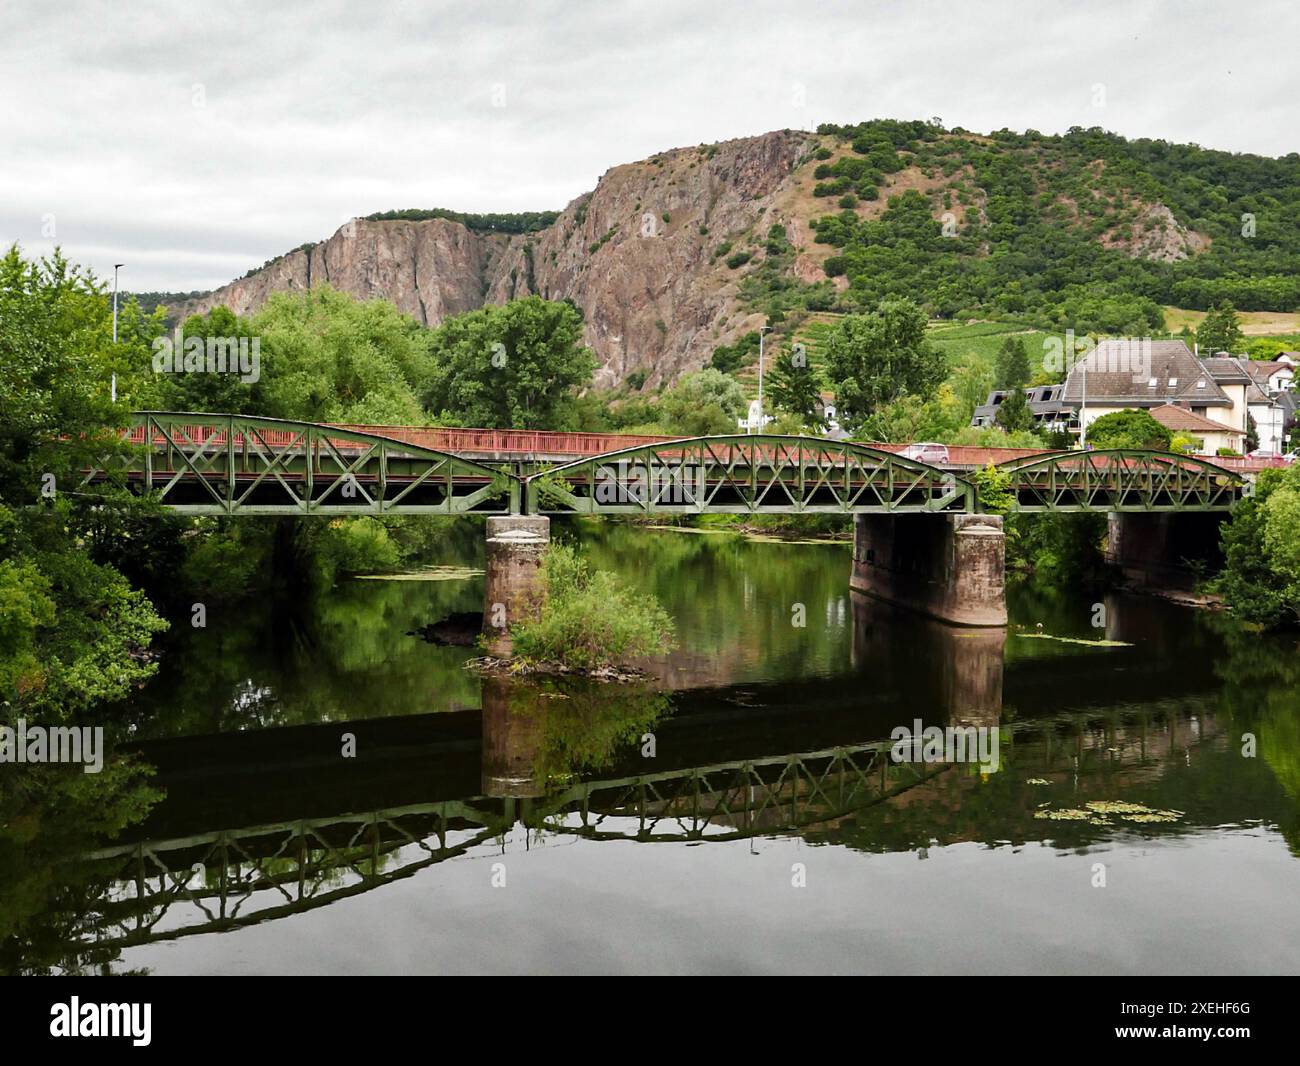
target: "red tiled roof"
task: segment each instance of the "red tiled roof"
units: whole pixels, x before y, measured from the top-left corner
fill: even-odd
[[[1174,432],[1203,433],[1226,433],[1244,437],[1242,431],[1199,415],[1183,407],[1172,405],[1164,405],[1150,410],[1150,415],[1167,428]]]

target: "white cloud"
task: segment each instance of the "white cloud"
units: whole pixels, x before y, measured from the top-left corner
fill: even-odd
[[[116,5],[76,1],[0,11],[0,241],[20,240],[31,253],[49,250],[41,225],[52,214],[64,253],[103,272],[125,260],[124,287],[186,290],[217,285],[306,240],[322,239],[355,214],[411,206],[497,211],[560,208],[609,168],[667,148],[822,122],[934,115],[975,130],[1102,126],[1123,133],[1275,155],[1295,151],[1300,119],[1291,49],[1300,19],[1287,1],[1210,6],[1184,2],[1000,3],[703,3],[668,0],[640,3],[355,4],[350,2]],[[492,106],[497,85],[504,85],[505,107]],[[1094,106],[1096,84],[1104,86],[1104,106]]]

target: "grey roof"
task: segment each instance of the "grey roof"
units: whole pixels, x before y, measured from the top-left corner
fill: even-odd
[[[1251,377],[1241,366],[1237,358],[1222,356],[1217,356],[1212,358],[1206,358],[1201,360],[1216,382],[1222,384],[1246,385],[1250,383]]]
[[[1148,408],[1179,400],[1199,406],[1230,406],[1232,402],[1183,340],[1148,341],[1143,339],[1115,338],[1100,341],[1093,352],[1073,368],[1066,383],[1062,398],[1065,405],[1078,408],[1084,397],[1084,373],[1086,368],[1086,392],[1088,404]]]
[[[1036,419],[1043,420],[1062,412],[1061,394],[1064,388],[1062,384],[1033,386],[1024,388],[1029,410]],[[1008,394],[1008,390],[995,390],[990,392],[985,403],[976,407],[972,417],[971,425],[983,425],[992,424],[1000,407]]]

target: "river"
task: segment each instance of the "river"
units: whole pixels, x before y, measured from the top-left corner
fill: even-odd
[[[595,563],[658,595],[676,622],[679,650],[647,665],[654,682],[635,686],[485,682],[462,667],[472,650],[432,645],[411,632],[450,613],[482,610],[481,538],[468,520],[423,571],[395,580],[348,580],[311,601],[212,607],[204,629],[175,625],[158,676],[116,713],[116,746],[152,773],[104,772],[44,812],[40,843],[0,847],[1,964],[16,972],[291,973],[663,972],[674,973],[1268,973],[1300,970],[1300,659],[1294,637],[1261,637],[1220,616],[1138,596],[1013,585],[1007,631],[954,630],[849,593],[847,543],[796,543],[581,520],[556,528]],[[898,760],[890,734],[917,726],[972,727],[996,748],[996,760]]]

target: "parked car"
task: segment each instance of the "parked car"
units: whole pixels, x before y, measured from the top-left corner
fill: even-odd
[[[899,454],[903,457],[931,464],[945,464],[949,462],[949,450],[946,445],[932,442],[918,442],[909,445]]]

